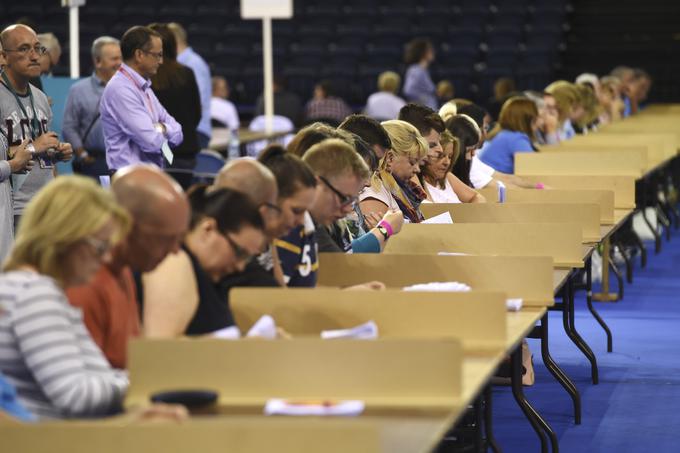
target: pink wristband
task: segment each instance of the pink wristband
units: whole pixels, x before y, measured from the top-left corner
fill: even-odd
[[[382,226],[387,230],[388,236],[389,237],[390,237],[394,234],[392,226],[387,221],[383,220],[381,220],[378,224],[378,226]]]
[[[535,189],[544,189],[544,187],[543,183],[538,183],[535,185]]]

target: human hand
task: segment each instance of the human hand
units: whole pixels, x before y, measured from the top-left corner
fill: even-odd
[[[389,211],[383,216],[382,220],[388,223],[392,228],[392,235],[399,233],[404,223],[404,217],[402,212],[396,210],[394,211]]]
[[[385,290],[386,288],[385,284],[381,282],[377,281],[371,281],[369,282],[352,286],[346,288],[344,289],[351,290],[365,290],[374,291]]]
[[[364,215],[364,220],[369,230],[375,228],[377,225],[382,219],[382,218],[379,213],[371,212],[369,213]]]
[[[74,152],[71,144],[64,142],[59,142],[57,147],[56,147],[58,159],[65,162],[71,160],[73,156]]]
[[[30,142],[26,139],[19,145],[15,147],[11,147],[9,154],[13,156],[9,161],[10,167],[12,173],[18,173],[32,170],[34,164],[31,151],[26,148],[29,143]]]
[[[189,418],[189,412],[184,406],[176,404],[170,404],[156,403],[149,406],[133,409],[130,414],[132,422],[142,421],[163,422],[170,422],[181,423]]]
[[[58,135],[54,132],[50,131],[43,134],[38,137],[32,142],[36,152],[42,153],[50,149],[56,149],[59,145]]]

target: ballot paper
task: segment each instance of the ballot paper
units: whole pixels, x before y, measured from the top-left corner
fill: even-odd
[[[466,292],[471,290],[471,287],[463,283],[457,282],[434,282],[419,284],[408,286],[403,288],[404,291],[430,291],[437,292],[435,291],[448,292]]]
[[[251,328],[248,332],[246,336],[249,337],[256,337],[268,339],[275,339],[277,336],[277,328],[274,319],[269,315],[263,315]]]
[[[353,328],[336,330],[327,330],[321,332],[321,339],[378,339],[378,327],[374,321],[370,321],[368,322]]]
[[[437,255],[442,256],[469,256],[471,255],[467,253],[455,252],[449,252],[441,251],[437,253]]]
[[[240,329],[236,326],[231,326],[218,330],[219,331],[212,332],[211,336],[216,338],[223,339],[235,340],[240,339],[241,335]]]
[[[171,149],[170,149],[168,140],[165,140],[162,145],[161,150],[163,155],[169,164],[172,165],[174,159],[174,155]]]
[[[282,415],[305,416],[358,416],[365,410],[365,403],[360,400],[343,400],[339,401],[325,400],[299,400],[271,399],[266,402],[264,410],[265,415]]]
[[[507,299],[506,300],[506,305],[507,311],[513,312],[520,311],[523,305],[523,299],[521,298],[509,298]]]
[[[451,215],[449,211],[447,211],[443,213],[433,217],[427,219],[420,223],[423,224],[453,224],[453,221]]]

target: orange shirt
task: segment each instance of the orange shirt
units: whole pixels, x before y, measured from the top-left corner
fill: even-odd
[[[114,368],[125,369],[127,360],[127,340],[140,335],[140,320],[134,280],[130,269],[126,266],[117,277],[108,266],[104,264],[89,284],[71,288],[66,293],[71,304],[82,309],[84,322],[93,339],[101,349],[106,357]]]

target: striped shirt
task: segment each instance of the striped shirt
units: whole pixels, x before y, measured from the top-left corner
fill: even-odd
[[[113,370],[90,336],[83,322],[81,310],[70,305],[63,292],[52,278],[29,271],[13,271],[0,275],[0,370],[16,389],[21,403],[32,413],[45,418],[57,418],[105,415],[118,411],[129,383],[125,372]]]

